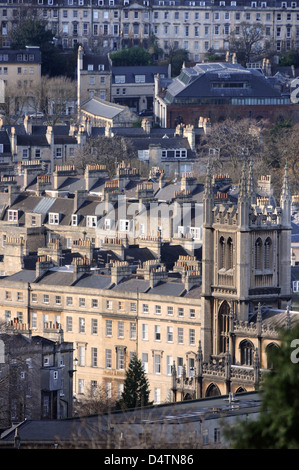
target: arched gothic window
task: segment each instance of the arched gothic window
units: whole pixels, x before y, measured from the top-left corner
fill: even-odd
[[[263,246],[261,238],[258,238],[255,243],[255,269],[258,270],[262,270],[263,266],[262,265],[263,260],[262,255]]]
[[[228,347],[229,333],[230,312],[230,308],[229,304],[225,301],[221,304],[218,315],[218,328],[219,336],[218,334],[219,342],[219,353],[224,353],[226,352]]]
[[[253,356],[254,348],[253,344],[249,341],[247,340],[243,340],[240,345],[241,361],[241,365],[252,366],[253,364]]]
[[[219,269],[221,269],[225,267],[225,241],[223,237],[221,237],[219,241]]]
[[[268,237],[265,241],[264,246],[264,269],[271,269],[272,265],[272,242],[271,238]]]
[[[266,349],[267,365],[267,369],[273,369],[273,360],[272,355],[274,350],[275,353],[275,349],[279,348],[279,346],[275,343],[271,343],[267,345]]]
[[[208,397],[220,396],[221,394],[218,386],[217,385],[212,383],[212,384],[209,385],[206,391],[206,392],[205,396]]]
[[[226,266],[227,270],[232,269],[233,267],[233,243],[231,238],[228,238],[227,245],[227,261]]]

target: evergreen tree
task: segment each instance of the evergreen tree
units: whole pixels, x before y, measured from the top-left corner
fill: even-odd
[[[152,65],[152,57],[150,53],[143,48],[138,46],[137,46],[126,49],[119,50],[110,54],[110,57],[114,66],[143,66]]]
[[[265,374],[261,393],[262,401],[260,413],[257,420],[239,423],[235,428],[226,431],[231,440],[233,449],[299,449],[299,396],[298,392],[299,386],[299,326],[281,332],[281,347],[277,348],[271,348],[271,361],[274,366],[270,373]]]
[[[138,358],[136,354],[134,354],[129,364],[128,370],[126,372],[126,378],[124,384],[124,390],[122,394],[122,398],[119,403],[119,407],[123,409],[132,409],[147,406],[153,404],[149,400],[149,395],[150,393],[148,380],[146,376],[141,362]]]

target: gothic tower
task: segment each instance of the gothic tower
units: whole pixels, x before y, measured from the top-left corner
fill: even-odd
[[[291,198],[288,181],[288,171],[286,167],[279,207],[274,207],[264,198],[258,198],[254,191],[252,161],[248,165],[244,165],[241,178],[237,203],[219,203],[214,196],[209,166],[207,171],[203,203],[202,293],[202,329],[201,340],[203,360],[207,361],[212,356],[220,357],[230,351],[229,334],[232,317],[236,320],[248,321],[252,312],[256,310],[259,303],[277,308],[284,308],[290,297],[290,278]]]

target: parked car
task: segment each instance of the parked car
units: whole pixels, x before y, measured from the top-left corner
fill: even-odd
[[[153,115],[153,111],[151,110],[145,109],[139,112],[139,116],[151,116]]]
[[[40,119],[44,118],[44,114],[41,112],[35,112],[37,113],[30,114],[29,117],[31,118]]]

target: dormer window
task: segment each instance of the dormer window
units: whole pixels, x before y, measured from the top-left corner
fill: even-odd
[[[116,75],[115,78],[115,83],[125,83],[125,75]]]
[[[88,71],[93,71],[94,69],[94,65],[92,64],[88,64]]]
[[[8,221],[10,221],[14,222],[18,221],[18,210],[9,210],[8,213]]]
[[[86,226],[89,227],[96,227],[97,225],[97,217],[95,216],[87,216],[86,222]]]
[[[72,214],[72,218],[71,223],[72,226],[77,226],[78,222],[78,215],[76,214]]]
[[[54,225],[58,225],[59,223],[59,213],[49,213],[49,224]]]
[[[124,232],[128,232],[129,230],[130,224],[129,220],[121,219],[119,222],[119,231]]]
[[[135,83],[145,83],[145,75],[135,75]]]
[[[110,230],[112,226],[112,220],[110,219],[105,219],[105,230]]]

